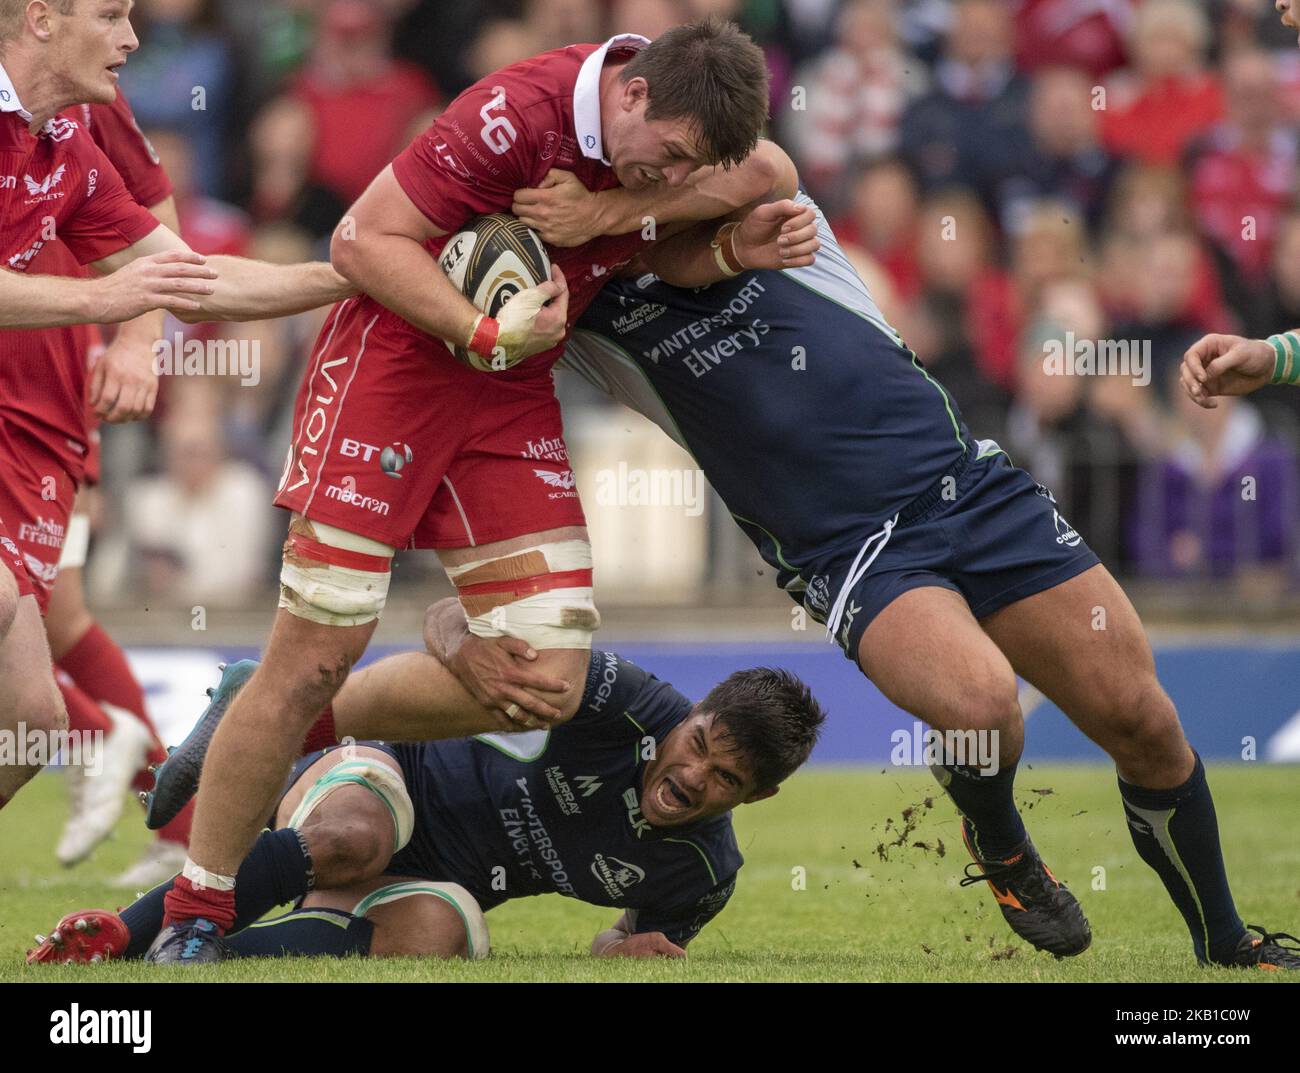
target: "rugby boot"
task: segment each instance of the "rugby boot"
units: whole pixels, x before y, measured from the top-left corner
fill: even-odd
[[[233,956],[214,923],[202,918],[179,921],[163,928],[145,953],[143,960],[158,964],[175,964],[194,965],[219,962]]]
[[[111,704],[101,703],[101,707],[110,719],[113,729],[103,737],[97,764],[69,767],[69,814],[56,848],[56,856],[64,866],[71,867],[87,857],[114,829],[123,812],[127,791],[149,748],[150,736],[148,729],[128,712]]]
[[[1090,946],[1091,934],[1089,924],[1076,898],[1047,868],[1029,838],[1010,858],[998,861],[983,860],[975,853],[964,817],[962,823],[963,839],[974,861],[966,866],[966,875],[960,882],[962,887],[986,881],[1008,924],[1016,934],[1036,948],[1053,954],[1059,958],[1080,954]]]
[[[154,771],[154,789],[142,795],[146,810],[146,827],[155,830],[162,828],[173,819],[196,793],[203,764],[212,737],[234,698],[259,666],[256,660],[241,660],[228,665],[221,665],[222,676],[218,686],[207,690],[210,703],[180,746],[170,749],[167,757]]]
[[[1230,960],[1222,963],[1232,967],[1255,968],[1267,971],[1300,970],[1300,939],[1286,933],[1271,933],[1259,925],[1246,925],[1250,930],[1258,932],[1258,936],[1247,933],[1243,935]],[[1294,945],[1282,946],[1283,939]]]
[[[36,936],[37,946],[26,953],[27,964],[50,963],[74,963],[85,964],[121,958],[130,940],[130,934],[125,924],[117,915],[106,910],[92,909],[70,913],[61,919],[49,936]]]

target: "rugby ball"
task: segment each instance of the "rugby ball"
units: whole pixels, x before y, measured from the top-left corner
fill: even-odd
[[[454,285],[483,313],[494,318],[516,293],[551,279],[551,263],[544,244],[533,230],[510,214],[495,213],[475,217],[466,227],[449,238],[439,260],[440,266]],[[500,358],[486,358],[464,347],[447,344],[457,358],[466,365],[485,372],[499,371],[510,366]]]

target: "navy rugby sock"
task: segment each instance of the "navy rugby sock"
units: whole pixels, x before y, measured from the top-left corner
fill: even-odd
[[[1231,956],[1246,929],[1236,911],[1227,880],[1221,850],[1215,809],[1201,758],[1195,753],[1195,768],[1185,784],[1171,789],[1145,789],[1117,779],[1132,840],[1141,858],[1157,872],[1188,926],[1198,960],[1225,961]]]
[[[947,792],[966,821],[975,853],[981,860],[1000,861],[1014,856],[1028,837],[1013,797],[1013,786],[1017,764],[1002,767],[993,775],[982,775],[979,768],[966,765],[946,764],[932,766],[931,771]]]
[[[237,872],[235,894],[237,916],[230,932],[247,927],[275,906],[295,901],[313,887],[314,876],[311,858],[300,832],[291,827],[263,832]],[[139,898],[119,914],[131,933],[131,940],[123,956],[127,958],[141,958],[163,927],[165,897],[175,880],[169,880]]]
[[[252,925],[226,940],[227,946],[236,954],[243,957],[330,956],[367,955],[370,949],[374,926],[368,919],[338,910],[311,908],[294,910],[284,915]]]

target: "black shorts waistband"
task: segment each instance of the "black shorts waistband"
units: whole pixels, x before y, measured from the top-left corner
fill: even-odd
[[[931,487],[917,497],[899,512],[897,525],[902,526],[918,520],[930,511],[943,500],[947,480],[958,480],[975,458],[978,450],[978,441],[972,439],[966,445],[966,449],[945,474],[939,477]]]

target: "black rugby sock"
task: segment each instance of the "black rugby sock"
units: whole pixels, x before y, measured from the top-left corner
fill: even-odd
[[[312,908],[294,910],[282,916],[254,924],[226,940],[228,948],[238,955],[247,957],[330,956],[367,955],[370,949],[374,926],[368,919],[338,910]]]
[[[1000,861],[1015,855],[1028,836],[1014,801],[1013,786],[1017,763],[1002,768],[994,775],[983,775],[979,768],[966,765],[946,764],[932,766],[931,771],[953,800],[958,810],[966,820],[975,852],[981,860]]]
[[[277,905],[293,902],[312,888],[314,877],[311,858],[300,832],[291,827],[273,831],[263,831],[237,872],[235,891],[237,917],[231,928],[231,932],[247,927]],[[175,880],[169,880],[139,898],[119,914],[131,933],[131,940],[123,956],[129,958],[141,958],[163,927],[165,897]]]
[[[1195,768],[1182,786],[1160,790],[1142,788],[1117,779],[1132,839],[1141,858],[1157,872],[1188,927],[1198,960],[1227,961],[1246,930],[1236,911],[1225,873],[1214,805],[1201,758],[1195,753]]]

